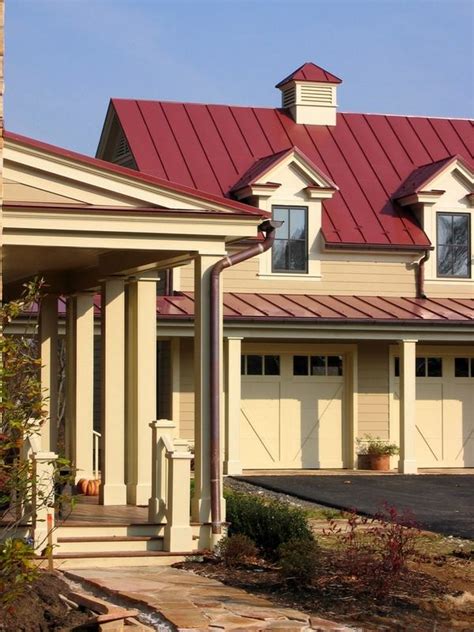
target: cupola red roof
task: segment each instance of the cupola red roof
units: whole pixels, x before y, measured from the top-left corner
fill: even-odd
[[[291,81],[310,82],[329,83],[338,84],[342,83],[342,80],[336,76],[311,62],[307,62],[301,66],[277,84],[275,87],[279,88]]]

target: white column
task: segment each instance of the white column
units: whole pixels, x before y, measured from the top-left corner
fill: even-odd
[[[240,436],[241,414],[241,337],[228,337],[226,341],[225,384],[226,391],[225,408],[225,449],[224,472],[229,475],[238,475],[242,473],[242,469],[240,457]]]
[[[46,413],[46,420],[41,429],[41,439],[42,449],[46,451],[56,451],[57,447],[58,397],[58,311],[57,306],[58,298],[54,295],[47,295],[41,301],[39,317],[39,333],[41,364],[41,383]]]
[[[101,428],[101,469],[102,483],[100,487],[100,502],[105,505],[126,505],[125,466],[125,295],[124,280],[120,278],[111,278],[102,283],[101,294],[101,335],[102,341],[101,385],[102,393]]]
[[[417,474],[416,453],[416,369],[416,340],[403,340],[399,342],[400,354],[400,456],[398,469],[400,473],[411,474]]]
[[[194,346],[195,432],[195,487],[192,505],[192,515],[195,522],[208,523],[211,517],[210,508],[210,365],[214,360],[210,346],[210,280],[212,267],[223,255],[198,255],[195,260],[195,303]],[[220,356],[222,368],[222,332],[219,339],[221,350]],[[222,330],[222,295],[220,299],[221,325]],[[222,508],[224,503],[222,498]]]
[[[73,455],[73,441],[76,415],[75,414],[76,394],[75,357],[76,342],[75,335],[75,302],[73,297],[67,297],[66,302],[66,330],[65,334],[66,342],[66,390],[65,413],[65,454],[68,459],[72,459]]]
[[[127,368],[126,372],[127,386],[126,455],[127,489],[127,503],[135,505],[146,505],[151,495],[151,471],[152,455],[149,424],[156,419],[157,363],[156,348],[157,344],[156,333],[156,271],[142,275],[129,283],[127,289]]]
[[[75,413],[73,441],[73,460],[77,469],[76,478],[93,478],[93,424],[94,402],[94,298],[92,293],[80,294],[73,296],[75,329],[75,376],[74,393],[75,403],[74,407]]]

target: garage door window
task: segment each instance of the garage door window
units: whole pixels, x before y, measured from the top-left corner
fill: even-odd
[[[459,377],[463,378],[474,377],[474,358],[460,357],[455,357],[455,377]]]
[[[343,376],[343,360],[342,356],[293,356],[293,376]]]
[[[276,376],[280,375],[280,356],[274,355],[241,355],[241,375],[257,375]]]
[[[442,377],[442,358],[438,357],[416,357],[416,377]],[[400,377],[400,362],[399,357],[395,357],[394,361],[394,371],[395,377]]]

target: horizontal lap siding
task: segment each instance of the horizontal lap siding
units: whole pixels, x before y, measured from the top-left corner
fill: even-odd
[[[179,437],[189,440],[194,440],[194,380],[193,376],[194,372],[193,361],[193,340],[182,338],[180,346],[180,424]]]
[[[358,399],[358,435],[362,436],[366,433],[388,439],[389,427],[389,372],[388,345],[377,343],[363,343],[358,345],[358,372],[359,376]]]
[[[430,283],[428,280],[425,284],[425,292],[428,297],[433,298],[440,298],[444,297],[453,298],[474,298],[474,280],[471,279],[468,283],[456,284],[455,280],[451,285],[449,281],[443,283]]]

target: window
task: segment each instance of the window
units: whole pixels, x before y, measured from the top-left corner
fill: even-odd
[[[442,358],[438,357],[417,357],[415,369],[416,377],[442,377]],[[395,377],[400,377],[400,362],[399,357],[395,357],[394,362],[394,373]]]
[[[275,241],[272,250],[272,272],[299,273],[307,273],[307,207],[278,207],[273,207],[273,219],[284,222],[282,226],[277,229]]]
[[[293,376],[343,376],[343,360],[342,356],[305,356],[295,355],[293,358]]]
[[[460,357],[455,357],[455,377],[474,377],[474,358]]]
[[[460,213],[437,213],[437,277],[450,277],[467,278],[471,277],[470,270],[470,219],[469,215]]]
[[[241,355],[241,375],[255,375],[276,376],[280,375],[280,357],[275,355]]]

